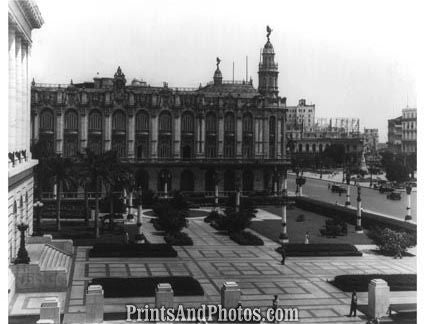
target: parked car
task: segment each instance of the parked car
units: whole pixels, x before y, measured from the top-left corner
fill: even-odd
[[[394,200],[401,200],[401,193],[399,192],[392,192],[387,195],[387,199]]]
[[[393,192],[394,190],[394,188],[389,184],[384,184],[379,187],[379,192],[382,193],[386,193]]]
[[[346,188],[339,185],[335,185],[335,184],[331,186],[331,190],[332,192],[341,193],[345,193],[347,191]]]

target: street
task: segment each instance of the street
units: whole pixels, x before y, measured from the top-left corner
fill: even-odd
[[[363,187],[361,188],[362,208],[364,209],[404,219],[406,212],[406,192],[402,192],[401,195],[402,199],[397,201],[387,199],[385,194],[381,194],[378,190]],[[346,194],[344,193],[340,195],[337,193],[332,193],[328,188],[328,183],[333,183],[323,180],[307,178],[306,183],[303,187],[303,194],[312,198],[328,202],[344,204],[346,199]],[[411,210],[412,220],[416,222],[416,218],[417,212],[416,208],[417,200],[417,192],[412,192],[411,197]],[[355,186],[351,185],[350,193],[352,206],[356,206],[357,202],[357,189]],[[295,180],[295,175],[288,174],[288,189],[291,191],[295,191],[296,187]],[[342,185],[346,187],[346,184]]]

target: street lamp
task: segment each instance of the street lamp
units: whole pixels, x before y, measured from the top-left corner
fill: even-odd
[[[296,181],[297,186],[299,189],[299,195],[301,198],[302,194],[302,187],[306,182],[306,178],[302,176],[297,176]]]
[[[161,178],[164,184],[164,190],[165,198],[168,198],[168,183],[171,179],[171,175],[168,171],[164,170],[163,170],[161,174]]]
[[[17,226],[17,227],[21,234],[20,245],[20,247],[18,251],[17,257],[14,261],[14,264],[29,264],[30,260],[28,253],[25,247],[25,231],[30,227],[26,224],[22,223],[18,225]]]
[[[41,228],[41,209],[43,208],[44,204],[39,200],[37,200],[33,205],[36,215],[36,230],[34,234],[36,236],[42,235]]]
[[[407,185],[406,188],[407,208],[406,206],[407,213],[405,217],[405,221],[410,221],[412,220],[411,211],[411,195],[412,187],[409,185]]]

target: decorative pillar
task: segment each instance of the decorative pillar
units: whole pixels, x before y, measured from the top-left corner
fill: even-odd
[[[223,157],[224,137],[224,117],[220,112],[218,115],[218,157],[221,158]]]
[[[201,135],[200,140],[200,154],[203,156],[205,156],[205,120],[204,116],[201,116],[200,119],[200,131]]]
[[[201,124],[200,117],[198,116],[196,116],[195,121],[195,156],[198,157],[199,157],[201,148],[200,144],[201,138]]]
[[[181,153],[180,151],[181,147],[181,116],[179,112],[176,112],[174,120],[174,159],[180,159]]]
[[[276,133],[277,143],[276,147],[277,151],[277,158],[279,159],[283,156],[282,151],[282,120],[281,118],[277,118],[277,135]]]
[[[260,119],[256,118],[254,120],[254,130],[255,138],[254,136],[255,150],[255,156],[259,157],[260,153],[260,135],[259,124],[259,120]]]
[[[152,135],[151,140],[151,155],[152,159],[156,159],[157,158],[158,138],[158,115],[156,114],[154,115],[152,115],[151,122]]]
[[[53,324],[60,324],[60,303],[58,297],[46,297],[41,304],[40,309],[40,321],[36,322],[39,323],[42,321],[41,323],[48,321]]]
[[[358,194],[357,199],[357,212],[356,225],[355,229],[356,233],[363,233],[363,231],[361,223],[361,215],[362,211],[361,202],[361,188],[358,184],[357,189]]]
[[[104,317],[104,292],[101,285],[90,285],[87,290],[86,295],[86,323],[103,323]]]
[[[135,155],[135,119],[134,110],[132,107],[129,113],[129,119],[128,124],[129,122],[128,139],[127,138],[128,146],[128,152],[127,157],[131,159],[134,159]]]
[[[262,156],[264,152],[264,131],[262,118],[260,118],[259,121],[259,155]]]
[[[241,292],[239,287],[237,283],[236,282],[232,282],[228,281],[230,282],[224,282],[224,283],[221,289],[221,306],[226,309],[235,308],[239,305],[241,297]]]
[[[110,110],[108,108],[108,111],[105,111],[105,116],[104,123],[105,121],[104,134],[104,150],[107,151],[111,150],[111,141],[112,123],[112,119]]]
[[[164,307],[167,308],[173,308],[174,306],[174,292],[170,284],[168,283],[159,283],[156,288],[155,297],[155,306],[158,308]]]
[[[143,212],[142,210],[142,206],[141,195],[139,198],[139,202],[137,216],[137,225],[136,223],[138,230],[138,234],[141,235],[143,234],[142,227],[142,216]]]
[[[15,152],[15,139],[16,117],[16,97],[17,93],[16,74],[16,32],[14,26],[9,25],[9,33],[8,37],[9,45],[9,94],[8,98],[9,100],[8,121],[9,119],[8,128],[8,152]]]
[[[236,212],[239,212],[240,208],[240,186],[237,187],[236,195],[236,199],[235,203],[236,207]]]
[[[270,138],[269,133],[269,126],[268,117],[264,117],[263,122],[263,157],[268,158],[269,156],[269,142]]]
[[[22,120],[21,127],[21,143],[19,149],[21,150],[25,150],[29,153],[30,152],[29,148],[30,148],[29,142],[30,138],[30,132],[29,134],[30,124],[29,120],[30,112],[30,106],[29,101],[30,93],[28,92],[29,84],[28,80],[27,59],[27,51],[28,47],[26,42],[22,42],[21,47],[22,47],[21,52],[22,52],[21,63],[22,67],[21,68],[22,90],[22,108],[21,115],[22,113],[21,122]]]
[[[382,279],[374,279],[369,282],[368,288],[368,315],[373,318],[379,318],[383,316],[386,316],[390,305],[390,290],[387,282]]]
[[[350,185],[348,182],[347,186],[346,199],[345,206],[349,206],[351,205],[350,196]]]
[[[282,215],[281,232],[279,238],[281,243],[287,243],[289,242],[289,238],[287,234],[287,190],[286,186],[287,184],[287,180],[286,171],[285,171],[283,176],[282,187]]]
[[[241,114],[237,114],[236,117],[236,158],[242,158],[242,116],[239,115]]]
[[[20,247],[18,251],[17,257],[14,262],[16,264],[29,264],[30,260],[28,253],[25,247],[25,231],[30,227],[26,224],[22,223],[18,225],[17,226],[17,227],[21,234],[20,241]]]
[[[39,133],[40,123],[40,119],[38,111],[34,111],[33,117],[34,115],[33,124],[33,138],[34,142],[37,142],[39,139]]]
[[[410,221],[412,220],[411,211],[411,195],[412,187],[408,185],[406,188],[406,194],[407,208],[406,206],[407,213],[405,217],[405,221]]]
[[[23,84],[22,79],[22,47],[21,45],[22,41],[22,37],[16,35],[15,48],[15,77],[16,83],[15,112],[14,116],[15,120],[15,126],[12,131],[15,134],[13,135],[14,141],[14,150],[21,150],[21,138],[22,136],[21,131],[22,107],[22,95],[23,97],[22,88]]]

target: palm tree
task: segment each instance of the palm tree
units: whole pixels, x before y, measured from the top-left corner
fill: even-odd
[[[95,228],[95,235],[97,239],[99,236],[99,201],[102,183],[106,184],[111,183],[111,174],[115,165],[114,161],[118,160],[114,151],[109,151],[102,154],[97,154],[87,148],[86,154],[80,156],[81,165],[79,178],[84,185],[86,197],[87,195],[87,188],[95,188],[96,192],[95,197],[95,220],[94,224]],[[86,217],[88,217],[88,210],[86,213]],[[86,201],[86,207],[88,204]]]
[[[62,193],[64,188],[70,188],[74,184],[73,169],[73,163],[71,159],[63,157],[59,154],[54,157],[46,158],[46,170],[49,175],[54,177],[56,186],[56,200],[57,204],[56,211],[56,223],[57,231],[61,231],[61,226],[60,221]]]

